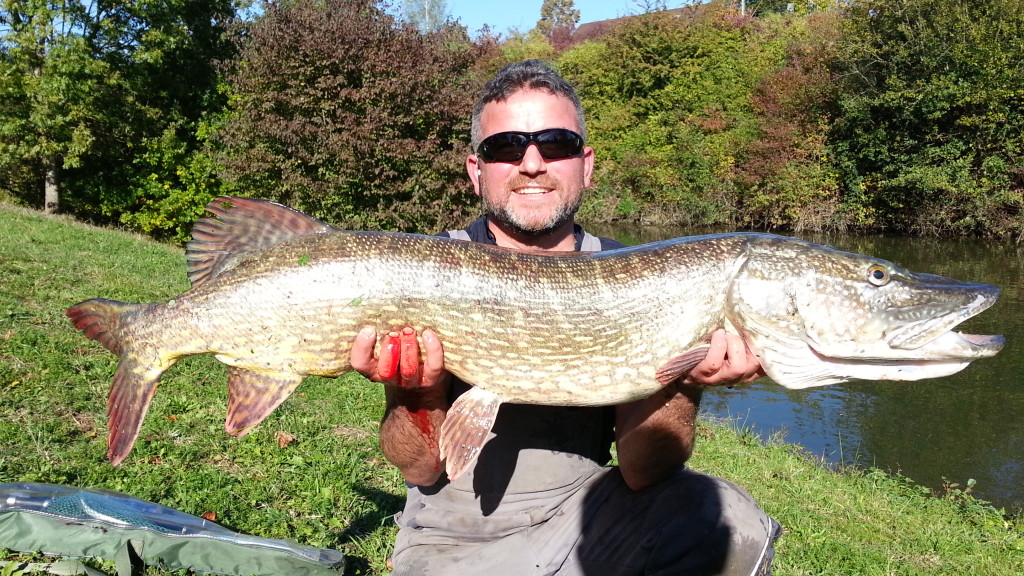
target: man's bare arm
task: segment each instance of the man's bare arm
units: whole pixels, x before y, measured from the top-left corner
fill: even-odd
[[[424,361],[420,362],[420,351],[415,332],[410,328],[386,335],[382,342],[380,354],[375,356],[377,337],[375,330],[367,327],[357,335],[351,353],[351,366],[371,380],[383,383],[385,387],[386,407],[379,434],[382,453],[398,467],[407,482],[418,485],[431,485],[439,478],[444,468],[439,456],[438,436],[449,406],[448,401],[451,376],[444,368],[443,349],[440,341],[432,331],[426,330],[421,334],[425,355]]]
[[[683,466],[692,454],[695,439],[696,421],[703,386],[730,385],[751,381],[762,375],[763,371],[757,359],[747,348],[739,336],[719,330],[712,335],[711,347],[706,357],[680,382],[673,383],[647,398],[616,407],[616,442],[620,470],[628,486],[634,490],[641,490],[667,479]]]

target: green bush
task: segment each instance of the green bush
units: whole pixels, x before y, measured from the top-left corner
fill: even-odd
[[[1022,153],[1024,146],[1024,48],[1024,5],[1014,0],[901,0],[894,2],[869,1],[855,4],[845,25],[843,50],[837,51],[833,67],[842,79],[829,138],[847,195],[873,213],[880,227],[910,232],[1003,235],[1019,235],[1024,228],[1020,215],[1024,186]]]

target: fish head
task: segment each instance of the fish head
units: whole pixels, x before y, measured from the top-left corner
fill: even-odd
[[[750,246],[746,259],[730,286],[726,314],[760,360],[769,377],[788,388],[802,388],[855,380],[915,380],[949,375],[965,368],[972,360],[995,355],[1005,343],[1002,336],[961,334],[953,328],[994,304],[1000,290],[991,284],[971,283],[936,275],[913,272],[889,261],[795,240],[774,238]]]

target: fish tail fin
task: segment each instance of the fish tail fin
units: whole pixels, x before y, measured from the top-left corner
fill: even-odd
[[[77,329],[84,333],[86,337],[96,341],[115,354],[121,356],[123,352],[123,344],[118,334],[122,316],[124,313],[145,308],[146,304],[134,304],[104,299],[91,299],[79,303],[67,309],[66,314]]]
[[[92,299],[81,302],[67,309],[66,314],[78,330],[120,357],[107,403],[108,425],[108,458],[113,466],[119,465],[130,452],[162,375],[178,358],[162,356],[152,345],[136,341],[129,326],[135,321],[126,317],[145,311],[155,305],[128,303],[103,299]]]

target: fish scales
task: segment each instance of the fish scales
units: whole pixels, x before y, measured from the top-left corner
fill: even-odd
[[[652,255],[631,259],[584,256],[551,257],[498,250],[481,251],[477,245],[437,238],[368,233],[334,232],[275,247],[223,274],[216,285],[204,285],[180,297],[149,322],[143,340],[156,340],[160,327],[184,317],[197,319],[175,335],[180,342],[164,337],[163,346],[181,355],[209,351],[234,367],[255,371],[286,370],[333,377],[349,369],[348,355],[355,332],[367,325],[387,332],[407,326],[433,329],[445,344],[447,369],[468,381],[477,382],[514,402],[538,402],[537,393],[566,406],[605,404],[643,397],[660,387],[650,366],[677,355],[694,343],[671,335],[680,331],[676,318],[684,312],[671,286],[684,287],[690,293],[704,285],[692,266],[669,266],[671,246],[645,248]],[[637,365],[637,378],[630,380],[604,378],[621,365]],[[708,317],[702,322],[709,327],[721,319]]]
[[[186,253],[192,289],[164,303],[134,304],[95,299],[72,306],[67,313],[77,328],[121,357],[108,402],[108,458],[116,465],[129,454],[162,373],[183,356],[210,353],[229,367],[226,431],[240,437],[273,411],[309,375],[333,377],[350,370],[349,353],[356,334],[367,325],[382,333],[409,327],[434,330],[444,346],[445,368],[474,386],[451,406],[439,439],[449,477],[455,478],[474,462],[502,402],[574,406],[611,405],[642,398],[685,376],[707,353],[709,335],[720,327],[741,335],[770,378],[792,389],[856,380],[910,380],[938,377],[959,371],[975,359],[994,355],[1003,345],[1002,337],[955,333],[951,328],[992,305],[999,293],[997,287],[912,272],[887,261],[775,235],[743,233],[682,238],[601,253],[530,253],[436,237],[389,233],[340,231],[288,207],[252,199],[220,198],[206,208],[214,215],[198,221]]]

